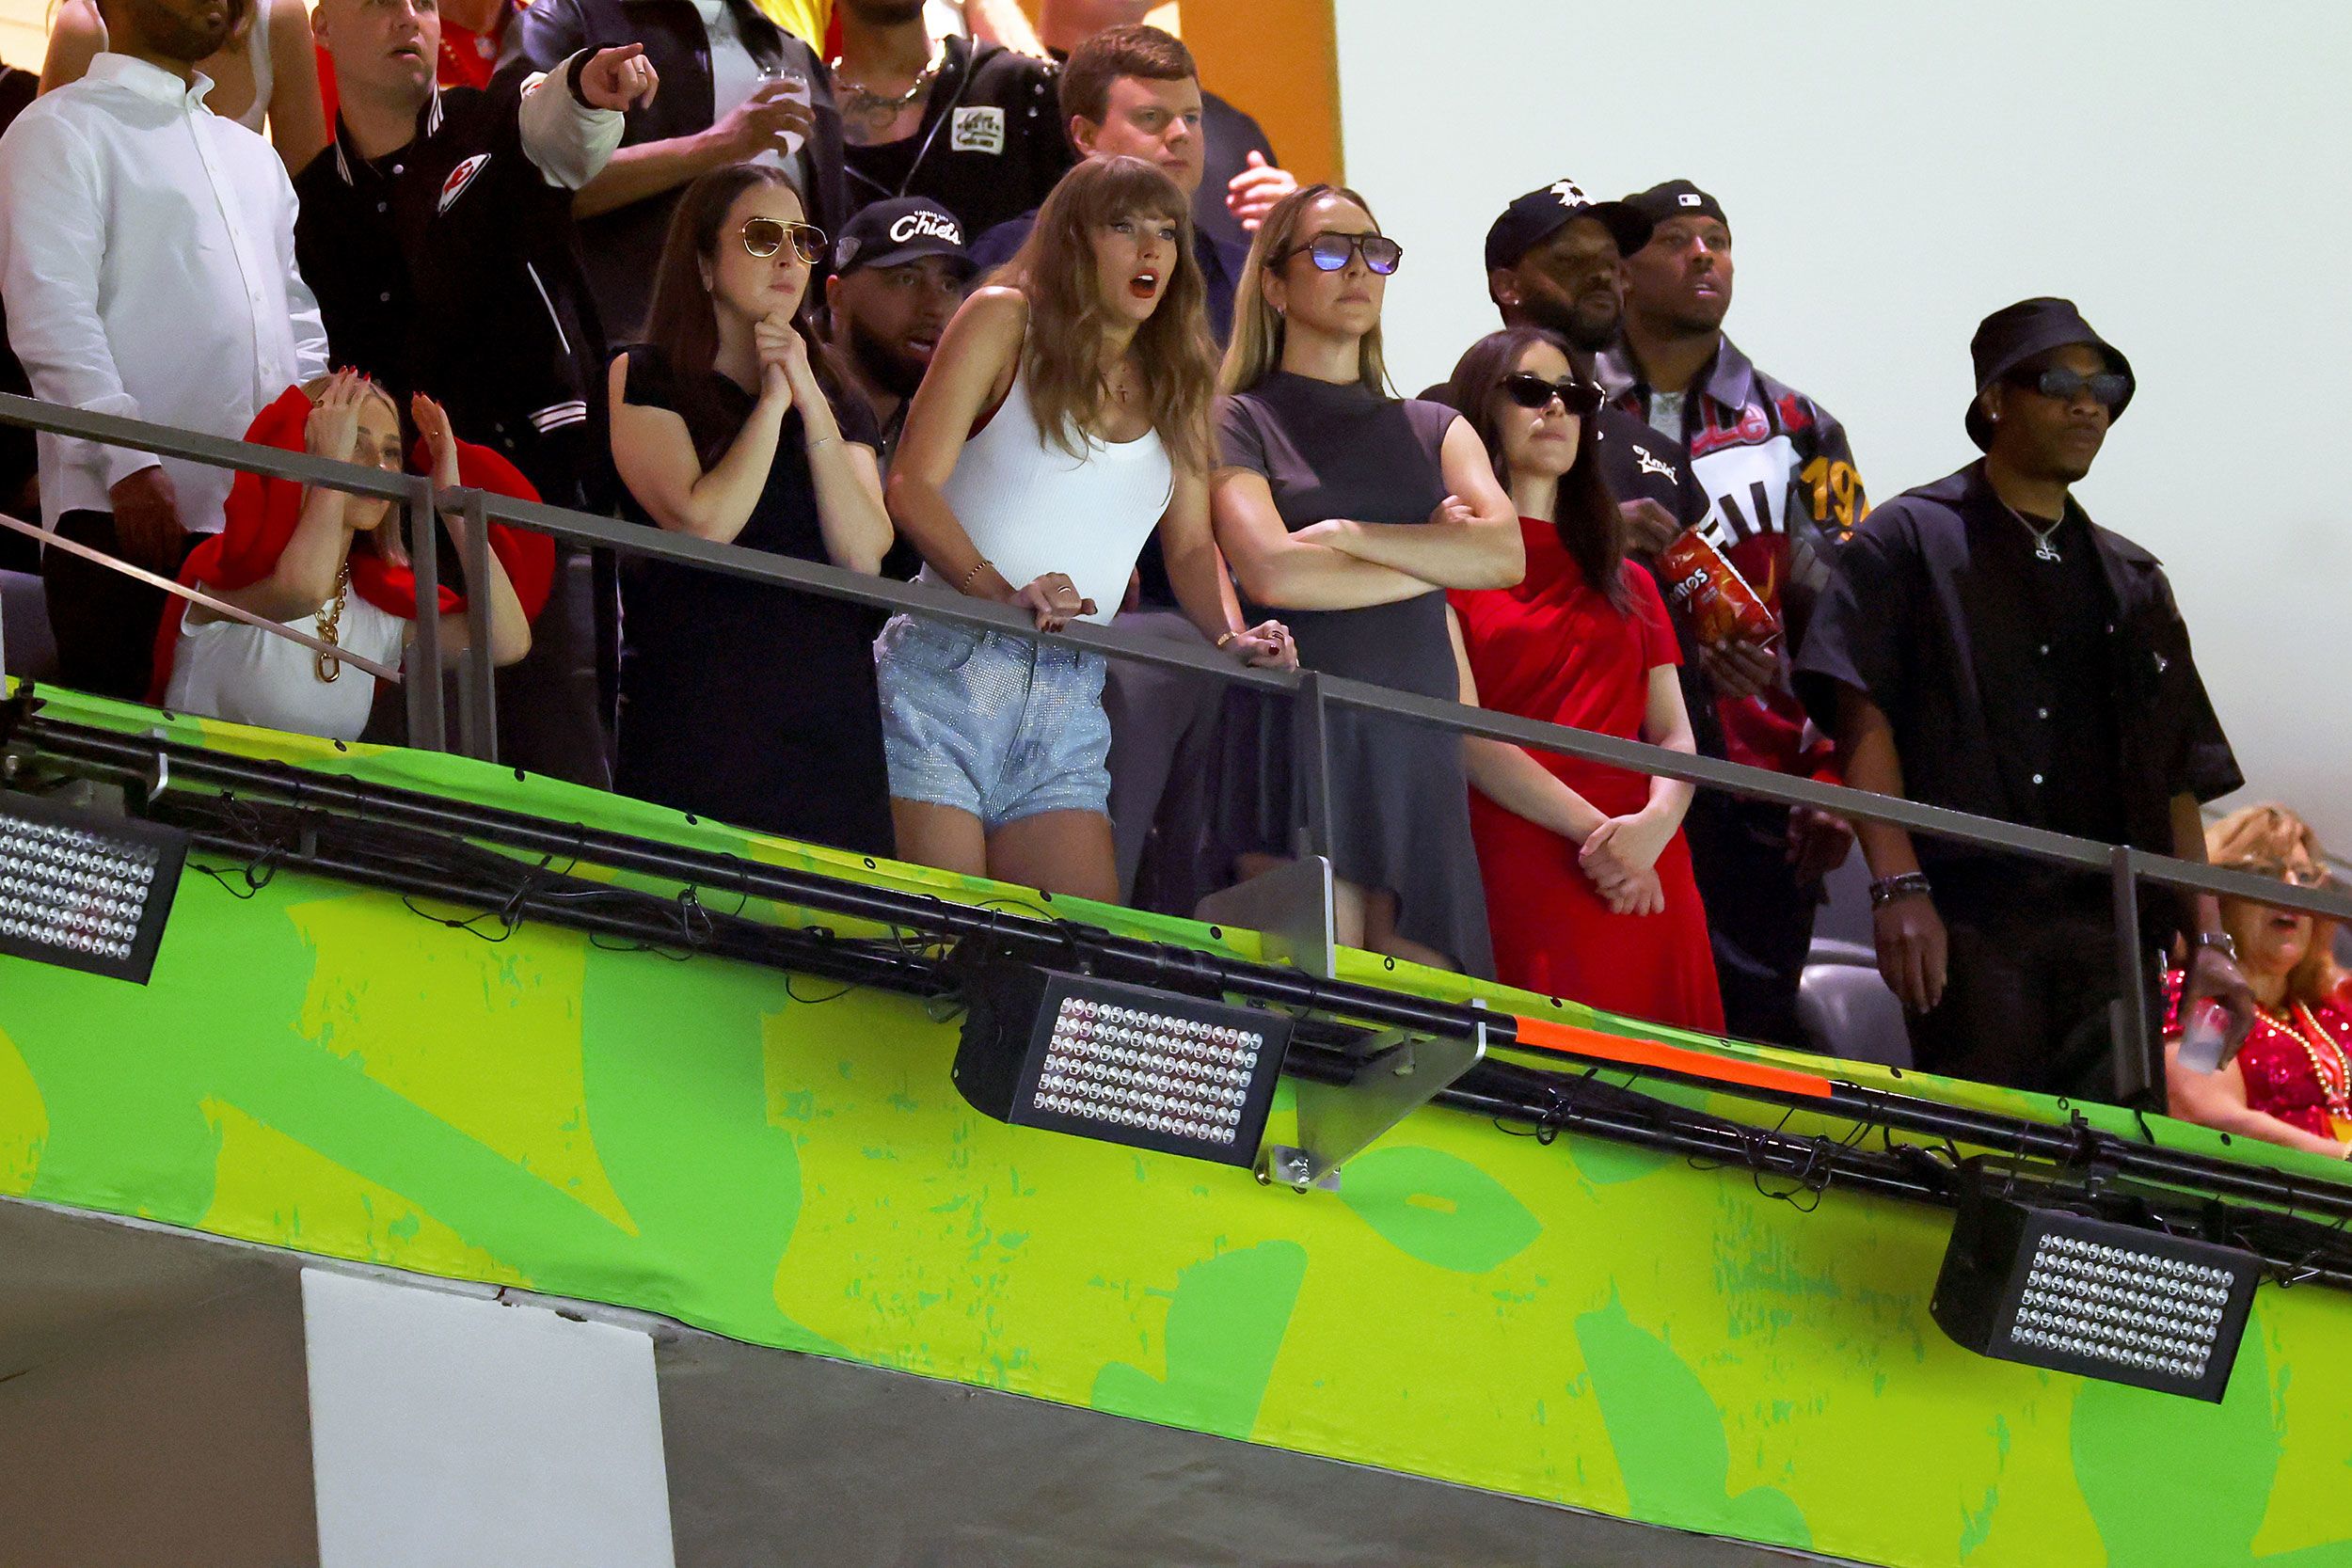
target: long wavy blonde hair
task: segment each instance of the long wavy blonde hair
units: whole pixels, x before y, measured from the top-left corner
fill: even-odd
[[[1219,374],[1219,388],[1228,393],[1247,391],[1281,366],[1285,323],[1266,298],[1263,281],[1269,271],[1288,261],[1312,205],[1327,197],[1350,201],[1372,216],[1370,205],[1354,190],[1326,182],[1302,186],[1276,205],[1264,218],[1252,242],[1235,293],[1234,326]],[[1376,321],[1361,341],[1359,381],[1368,389],[1383,397],[1393,395],[1385,368],[1381,328]]]
[[[2205,836],[2209,861],[2216,866],[2237,869],[2266,868],[2270,863],[2290,866],[2303,859],[2323,871],[2329,865],[2327,855],[2313,829],[2295,813],[2277,803],[2265,803],[2241,808],[2208,825]],[[2306,955],[2288,977],[2288,999],[2312,1005],[2326,999],[2346,974],[2332,958],[2338,922],[2316,917]]]
[[[1100,360],[1105,322],[1093,245],[1096,231],[1123,217],[1174,221],[1179,230],[1176,262],[1154,311],[1136,332],[1133,348],[1144,382],[1145,404],[1152,427],[1179,467],[1205,470],[1211,449],[1209,416],[1214,393],[1215,354],[1205,313],[1206,285],[1196,258],[1188,201],[1166,173],[1139,158],[1121,156],[1087,159],[1065,175],[1047,197],[1027,240],[993,280],[1018,289],[1027,301],[1029,318],[1021,368],[1041,436],[1074,457],[1085,456],[1088,427],[1103,414],[1107,392]]]

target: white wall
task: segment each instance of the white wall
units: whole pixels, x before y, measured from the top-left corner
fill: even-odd
[[[605,1323],[578,1321],[541,1307],[500,1304],[393,1281],[306,1268],[300,1275],[321,1568],[407,1568],[426,1564],[495,1564],[501,1568],[675,1568],[652,1340],[647,1334]]]
[[[1590,0],[1336,0],[1346,170],[1408,256],[1387,297],[1391,366],[1407,391],[1438,379],[1492,319],[1479,253],[1486,225],[1510,197],[1565,176],[1611,196],[1685,175],[1718,196],[1732,222],[1739,269],[1729,331],[1759,364],[1814,394],[1849,424],[1864,478],[1877,499],[1945,474],[1975,455],[1960,426],[1971,385],[1966,342],[1980,316],[2020,296],[2067,294],[2133,360],[2140,388],[2080,495],[2094,516],[2163,557],[2253,794],[2291,802],[2342,852],[2352,847],[2352,513],[2334,473],[2352,424],[2338,381],[2352,373],[2352,210],[2344,171],[2352,138],[2352,10],[2343,0],[2265,0],[2242,7],[2116,1],[1684,0],[1671,7]]]

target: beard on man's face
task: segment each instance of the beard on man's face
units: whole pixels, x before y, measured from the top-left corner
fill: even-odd
[[[225,24],[215,29],[200,6],[196,15],[164,0],[129,0],[129,10],[151,46],[167,58],[193,65],[218,51],[231,37],[250,0],[227,0]]]
[[[1560,335],[1578,350],[1595,355],[1613,346],[1617,339],[1622,314],[1613,298],[1597,305],[1580,305],[1547,293],[1525,298],[1520,309],[1530,322]]]
[[[929,367],[930,359],[887,341],[852,318],[847,322],[849,351],[864,374],[874,384],[891,395],[902,399],[911,398],[919,388]]]

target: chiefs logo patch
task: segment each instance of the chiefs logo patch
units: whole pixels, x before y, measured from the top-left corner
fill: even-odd
[[[480,153],[466,159],[454,166],[444,181],[437,198],[437,214],[445,214],[488,162],[490,153]]]

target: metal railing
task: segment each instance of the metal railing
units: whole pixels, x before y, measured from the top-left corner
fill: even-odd
[[[712,571],[771,586],[1091,651],[1282,696],[1291,704],[1293,766],[1299,770],[1297,853],[1327,854],[1331,806],[1327,742],[1328,710],[1345,707],[1468,736],[1486,737],[1778,804],[1807,807],[2109,879],[2122,1008],[2117,1043],[2117,1097],[2125,1101],[2163,1086],[2162,1053],[2149,1016],[2139,916],[2141,884],[2233,898],[2352,923],[2352,893],[2298,887],[2275,879],[2059,833],[1406,692],[1319,672],[1263,670],[1242,665],[1207,646],[1130,637],[1111,627],[1073,621],[1062,633],[1039,633],[1026,613],[929,584],[901,582],[465,487],[437,494],[429,478],[327,461],[311,455],[0,394],[0,423],[386,499],[403,509],[417,581],[416,668],[428,673],[440,668],[435,505],[462,512],[468,522],[464,565],[470,584],[487,580],[489,521],[517,525],[571,544]],[[460,752],[495,762],[496,729],[486,594],[468,594],[469,646],[460,667]],[[411,747],[447,750],[440,681],[429,675],[405,682]]]

